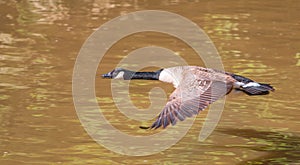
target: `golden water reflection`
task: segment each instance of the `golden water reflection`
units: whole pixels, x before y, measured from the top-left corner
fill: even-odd
[[[299,92],[298,73],[300,62],[299,2],[290,0],[284,1],[238,1],[234,2],[220,1],[187,1],[183,0],[143,1],[128,1],[94,0],[72,1],[60,0],[32,1],[26,0],[16,1],[0,0],[0,110],[0,164],[175,164],[295,164],[300,163],[300,131]],[[258,96],[250,97],[236,91],[228,96],[222,118],[217,128],[205,142],[198,142],[198,135],[207,114],[207,110],[198,115],[194,124],[185,137],[169,149],[153,155],[138,157],[123,156],[108,150],[95,142],[85,131],[77,117],[72,98],[72,73],[77,54],[86,38],[101,25],[112,18],[134,11],[151,9],[164,10],[177,13],[192,20],[206,32],[215,44],[222,58],[224,66],[227,71],[245,75],[256,80],[274,84],[276,91],[267,96]],[[116,64],[130,52],[141,47],[155,45],[165,47],[178,53],[191,65],[204,65],[193,50],[176,38],[156,33],[138,33],[115,44],[99,65],[95,82],[97,98],[102,111],[113,125],[126,133],[134,135],[144,135],[153,134],[138,128],[141,124],[151,124],[151,121],[143,123],[130,119],[118,112],[111,97],[109,80],[102,80],[99,75],[114,68]],[[154,87],[161,87],[168,95],[173,89],[171,85],[157,82],[138,81],[130,85],[131,98],[134,105],[143,109],[149,106],[149,91]]]

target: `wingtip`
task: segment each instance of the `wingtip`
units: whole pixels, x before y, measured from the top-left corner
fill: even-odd
[[[148,126],[141,126],[138,128],[143,129],[150,129],[150,127]]]

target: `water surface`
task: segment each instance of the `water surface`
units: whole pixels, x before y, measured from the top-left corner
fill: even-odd
[[[299,18],[300,2],[292,0],[255,1],[167,1],[125,1],[121,3],[108,0],[90,0],[78,1],[56,0],[15,1],[1,0],[0,5],[0,93],[0,164],[154,164],[285,164],[300,163],[300,105],[299,78],[300,56],[300,22]],[[167,150],[149,156],[133,157],[116,154],[97,144],[85,131],[77,117],[72,98],[72,73],[76,57],[82,45],[89,35],[106,22],[116,17],[127,13],[146,9],[170,11],[181,15],[193,21],[207,33],[216,46],[222,58],[226,71],[244,75],[259,81],[272,83],[277,91],[266,96],[248,96],[238,93],[228,95],[221,120],[212,135],[204,142],[198,142],[197,138],[207,112],[199,114],[193,126],[182,140]],[[98,74],[111,70],[130,52],[138,48],[153,45],[165,47],[179,53],[190,65],[204,65],[193,50],[177,39],[163,34],[149,32],[136,34],[123,39],[113,46],[99,65]],[[112,101],[109,88],[109,82],[96,77],[96,93],[105,114],[114,126],[130,134],[139,134],[139,122],[127,118],[119,113]],[[154,87],[158,86],[170,93],[173,89],[171,85],[157,82],[136,81],[130,87],[132,102],[138,107],[146,109],[149,105],[148,92]]]

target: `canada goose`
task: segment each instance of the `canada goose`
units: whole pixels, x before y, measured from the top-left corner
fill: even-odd
[[[160,114],[158,116],[156,121],[149,127],[140,127],[144,129],[156,129],[160,127],[166,128],[170,124],[175,125],[178,120],[183,121],[186,117],[190,117],[197,114],[219,98],[229,93],[233,89],[237,89],[242,91],[249,95],[264,95],[269,93],[269,91],[274,91],[274,88],[270,85],[256,82],[248,78],[231,73],[219,71],[214,69],[206,68],[195,66],[178,66],[176,67],[166,68],[153,72],[136,72],[120,68],[115,69],[107,74],[102,75],[103,78],[129,80],[134,79],[157,80],[173,84],[176,89],[171,94],[167,103]]]

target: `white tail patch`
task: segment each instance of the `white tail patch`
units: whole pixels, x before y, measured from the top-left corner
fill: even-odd
[[[241,82],[235,82],[234,84],[234,88],[240,88],[240,87],[245,85],[245,83]]]
[[[258,83],[254,82],[250,82],[242,86],[243,88],[250,87],[255,87],[262,86]]]

